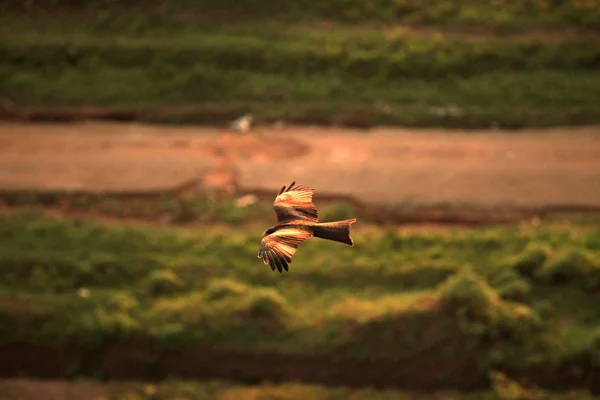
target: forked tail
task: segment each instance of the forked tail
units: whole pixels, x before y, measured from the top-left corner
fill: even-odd
[[[351,226],[356,220],[356,218],[346,220],[324,223],[318,223],[313,226],[313,233],[315,237],[321,238],[347,244],[353,247],[354,243],[350,235],[350,230]]]

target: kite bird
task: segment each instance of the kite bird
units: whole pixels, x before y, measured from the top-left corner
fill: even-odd
[[[356,218],[326,223],[318,223],[318,212],[312,201],[313,189],[300,185],[295,185],[295,180],[287,188],[283,186],[276,198],[273,205],[277,218],[277,224],[264,232],[258,255],[264,263],[269,265],[273,271],[277,270],[281,273],[284,268],[288,272],[288,264],[292,262],[292,258],[300,244],[313,236],[354,246],[353,240],[350,236],[350,227],[356,220]]]

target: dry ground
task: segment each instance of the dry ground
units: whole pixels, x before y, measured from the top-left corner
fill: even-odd
[[[82,382],[74,383],[66,381],[40,381],[24,379],[12,379],[8,380],[0,380],[0,400],[81,400],[99,400],[106,399],[106,389],[103,384],[88,382]]]
[[[212,128],[153,126],[134,123],[91,123],[41,124],[0,123],[0,189],[43,189],[139,191],[173,189],[192,182],[199,187],[217,187],[243,191],[276,192],[282,185],[294,180],[310,185],[323,195],[350,195],[362,202],[376,204],[402,204],[409,207],[434,204],[502,207],[585,206],[600,207],[600,127],[547,129],[516,132],[486,131],[461,133],[438,130],[413,130],[380,128],[367,131],[331,128],[291,127],[258,127],[252,135],[242,136]]]

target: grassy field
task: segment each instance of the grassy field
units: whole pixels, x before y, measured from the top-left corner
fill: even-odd
[[[600,231],[596,220],[543,220],[537,225],[520,225],[443,233],[403,233],[401,229],[357,225],[354,233],[355,249],[317,240],[302,245],[287,275],[274,274],[255,256],[264,224],[243,224],[238,227],[205,223],[194,229],[165,230],[107,225],[77,219],[55,220],[31,212],[3,216],[0,220],[0,341],[8,350],[14,342],[53,346],[66,340],[70,345],[59,354],[76,350],[86,355],[125,342],[119,356],[96,368],[102,376],[110,376],[128,352],[141,352],[159,364],[166,351],[178,353],[177,364],[169,364],[176,371],[183,363],[197,369],[202,348],[218,353],[237,352],[241,361],[246,354],[330,360],[351,366],[353,362],[369,362],[374,375],[380,365],[406,365],[394,372],[408,381],[430,382],[445,381],[467,386],[488,377],[495,370],[505,370],[543,385],[558,386],[585,385],[598,369],[600,335],[600,312],[595,305],[600,285]],[[62,365],[64,376],[86,375],[85,358]],[[270,368],[257,360],[252,368],[254,380]],[[280,371],[280,377],[298,376],[303,373]]]
[[[553,3],[541,0],[494,6],[477,2],[466,5],[455,1],[437,0],[426,3],[379,1],[330,1],[307,7],[289,4],[289,9],[260,2],[204,3],[196,8],[184,2],[151,3],[118,9],[103,2],[89,2],[87,6],[74,6],[67,2],[35,2],[27,11],[16,5],[8,6],[0,21],[0,93],[5,109],[95,106],[109,108],[144,110],[171,110],[163,113],[146,112],[140,118],[151,121],[220,123],[245,111],[253,111],[259,120],[284,119],[291,122],[334,123],[362,126],[377,124],[461,127],[465,128],[543,126],[596,123],[600,120],[596,98],[600,92],[600,47],[595,36],[581,31],[599,28],[600,5],[594,1]],[[497,35],[498,30],[509,32],[512,36]]]
[[[240,20],[268,21],[273,18],[288,21],[323,19],[351,23],[374,23],[389,24],[408,23],[439,26],[474,27],[503,30],[508,32],[539,28],[568,28],[580,31],[600,29],[600,5],[596,0],[586,1],[569,0],[563,1],[527,0],[516,3],[499,1],[489,2],[477,0],[462,1],[458,0],[427,0],[423,2],[416,0],[374,0],[367,2],[356,0],[329,0],[319,3],[308,3],[301,0],[293,0],[282,3],[275,3],[264,0],[249,0],[233,1],[205,0],[200,2],[152,0],[148,1],[135,0],[126,2],[99,0],[76,1],[72,0],[35,0],[25,3],[15,0],[3,1],[4,9],[23,11],[29,13],[48,12],[60,12],[71,15],[84,11],[98,13],[98,21],[112,25],[115,21],[129,25],[134,30],[142,29],[151,24],[162,23],[166,20],[172,23],[193,23],[197,21],[220,23],[232,20],[236,22]],[[111,16],[110,12],[119,12]]]

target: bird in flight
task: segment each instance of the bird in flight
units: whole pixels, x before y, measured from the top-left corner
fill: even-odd
[[[277,270],[281,273],[284,269],[288,272],[288,264],[292,262],[292,258],[300,244],[313,236],[354,246],[354,242],[350,236],[350,228],[357,218],[324,223],[318,223],[318,214],[316,206],[312,203],[313,190],[303,185],[296,185],[295,180],[286,189],[284,185],[276,197],[273,205],[277,218],[277,224],[264,232],[258,255],[264,263],[269,265],[273,271]]]

